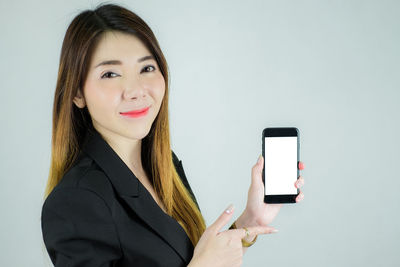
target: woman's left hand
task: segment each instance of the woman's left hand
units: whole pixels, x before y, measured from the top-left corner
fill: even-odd
[[[264,162],[262,155],[260,155],[258,162],[253,166],[252,171],[252,181],[248,192],[248,196],[246,208],[240,217],[236,221],[237,227],[260,226],[266,226],[270,224],[276,216],[280,209],[283,204],[272,204],[264,203],[264,184],[262,180],[262,173]],[[297,188],[301,188],[304,184],[304,180],[302,176],[299,176],[297,180],[293,185]],[[296,199],[296,203],[300,202],[304,198],[304,194],[300,191]],[[298,166],[299,170],[304,170],[304,164],[299,160]]]

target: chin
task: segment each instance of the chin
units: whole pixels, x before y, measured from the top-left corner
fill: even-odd
[[[141,140],[142,139],[146,137],[149,134],[150,130],[150,126],[149,128],[137,130],[133,130],[130,132],[126,133],[126,135],[128,138]]]

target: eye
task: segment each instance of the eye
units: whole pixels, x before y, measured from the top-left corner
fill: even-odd
[[[152,65],[148,65],[144,67],[141,72],[144,72],[142,71],[146,72],[150,72],[155,71],[155,67]]]
[[[101,76],[102,80],[104,77],[110,78],[110,75],[108,74],[114,74],[118,76],[120,76],[112,72],[107,72],[105,73]],[[116,77],[115,75],[114,77]]]

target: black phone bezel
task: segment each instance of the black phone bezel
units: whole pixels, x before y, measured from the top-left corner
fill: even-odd
[[[299,130],[295,127],[266,127],[262,132],[262,155],[264,159],[265,159],[265,137],[275,137],[296,136],[297,138],[297,180],[299,177],[299,170],[298,165],[299,161],[300,141]],[[296,198],[300,192],[297,188],[297,194],[281,195],[265,195],[265,160],[264,161],[263,165],[262,178],[264,186],[264,203],[270,203],[274,204],[279,203],[296,203]]]

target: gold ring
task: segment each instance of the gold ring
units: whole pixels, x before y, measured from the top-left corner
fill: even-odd
[[[245,233],[248,238],[250,235],[249,230],[245,227],[242,228],[245,230]]]

